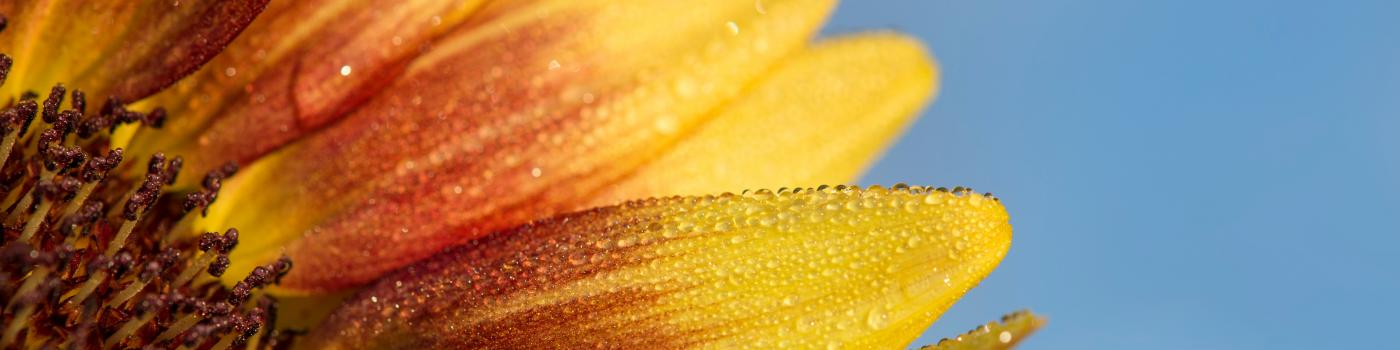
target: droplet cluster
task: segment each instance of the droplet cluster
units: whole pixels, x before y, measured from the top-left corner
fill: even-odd
[[[228,165],[208,174],[201,189],[179,196],[169,188],[178,177],[184,160],[157,153],[143,163],[125,161],[122,148],[109,149],[109,135],[120,125],[137,123],[158,128],[167,116],[160,108],[146,113],[129,109],[116,97],[108,97],[100,107],[90,108],[84,91],[54,85],[40,102],[38,93],[27,92],[0,105],[0,231],[0,348],[53,348],[76,349],[153,347],[226,348],[256,344],[267,347],[286,342],[286,333],[269,329],[276,316],[275,302],[257,291],[278,281],[292,266],[285,258],[260,267],[230,290],[216,281],[229,264],[228,254],[239,242],[237,229],[188,240],[189,224],[185,213],[207,207],[217,196],[221,180],[234,174],[236,166]],[[0,85],[4,82],[14,61],[0,53]]]
[[[949,189],[898,185],[893,188],[843,186],[643,200],[552,218],[486,237],[393,273],[352,299],[311,338],[356,348],[385,344],[463,347],[480,345],[532,347],[642,347],[800,348],[905,346],[942,312],[995,267],[1010,244],[1010,225],[998,199],[963,188]]]

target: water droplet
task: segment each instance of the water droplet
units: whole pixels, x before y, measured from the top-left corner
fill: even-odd
[[[740,33],[740,29],[736,22],[732,22],[734,21],[730,21],[726,23],[726,26],[731,34],[732,35],[737,35]]]
[[[637,237],[623,237],[625,238],[618,239],[616,243],[617,247],[622,248],[629,247],[637,243]]]
[[[812,317],[804,317],[799,319],[796,323],[796,329],[800,332],[805,332],[809,331],[817,324],[817,320]]]
[[[341,65],[339,72],[341,76],[348,76],[351,74],[352,70],[351,66],[347,65],[343,65],[342,67]]]
[[[1012,339],[1012,336],[1011,332],[1007,331],[1002,331],[998,336],[998,340],[1002,343],[1010,343]]]
[[[888,312],[881,306],[876,306],[869,311],[866,321],[868,326],[872,329],[878,330],[883,328],[888,325],[889,319]]]
[[[676,132],[679,126],[675,117],[670,115],[663,115],[654,120],[654,128],[659,132],[663,134],[672,134]]]
[[[726,222],[719,222],[714,225],[714,231],[720,232],[724,232],[729,231],[732,229],[732,225],[730,223]]]
[[[692,97],[692,95],[696,94],[696,83],[689,78],[683,77],[681,78],[676,78],[675,88],[676,94],[683,98]]]
[[[916,248],[922,243],[923,237],[916,235],[912,235],[905,244],[911,249]]]
[[[759,224],[766,227],[769,226],[775,225],[777,221],[775,218],[766,216],[759,220]]]

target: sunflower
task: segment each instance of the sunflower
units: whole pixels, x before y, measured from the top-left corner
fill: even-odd
[[[819,0],[682,2],[639,0],[446,1],[101,1],[0,1],[0,97],[0,197],[5,215],[0,275],[4,347],[134,348],[143,347],[477,348],[675,348],[702,347],[890,348],[908,345],[950,305],[992,271],[1009,249],[1012,227],[999,199],[964,188],[824,186],[850,182],[899,134],[933,93],[938,72],[920,44],[896,33],[874,32],[811,40],[834,4]],[[1044,321],[1021,311],[936,345],[942,349],[1011,347]]]

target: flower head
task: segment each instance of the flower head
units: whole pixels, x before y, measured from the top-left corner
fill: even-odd
[[[933,92],[937,71],[919,43],[893,33],[858,34],[808,43],[834,3],[820,0],[685,2],[629,1],[227,1],[177,4],[155,1],[97,5],[78,1],[0,2],[0,35],[19,39],[1,41],[0,91],[10,98],[0,113],[0,188],[5,219],[0,274],[4,346],[129,347],[206,347],[302,345],[341,348],[414,347],[864,347],[905,345],[999,263],[1010,245],[1010,224],[999,199],[963,188],[821,186],[851,181],[898,133]],[[1011,346],[1041,323],[1035,316],[1019,313],[937,346],[991,348]],[[308,300],[336,294],[349,297],[332,311]],[[781,186],[809,187],[719,195],[714,193]]]

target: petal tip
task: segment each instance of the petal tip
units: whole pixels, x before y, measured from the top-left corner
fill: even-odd
[[[1043,316],[1035,314],[1028,310],[1021,310],[1002,316],[999,321],[994,321],[975,328],[965,333],[952,338],[944,338],[935,345],[929,345],[919,348],[923,350],[983,350],[1012,349],[1029,336],[1045,325],[1047,321]]]

